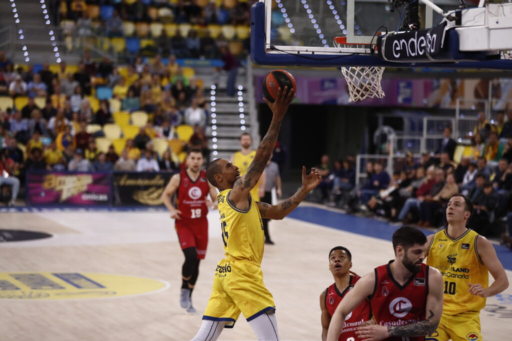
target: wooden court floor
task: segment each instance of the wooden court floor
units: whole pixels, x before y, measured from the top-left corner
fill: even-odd
[[[223,257],[223,253],[217,212],[210,213],[210,242],[206,260],[202,262],[200,276],[192,298],[198,313],[194,315],[186,314],[179,306],[179,296],[183,258],[171,220],[166,212],[74,212],[6,213],[0,215],[0,228],[7,229],[41,231],[51,233],[54,237],[37,241],[0,243],[0,273],[69,273],[119,275],[159,280],[164,287],[150,293],[140,292],[133,296],[74,299],[49,300],[0,298],[0,341],[50,341],[93,340],[115,341],[166,340],[187,341],[193,337],[201,324],[201,317],[209,297],[216,263]],[[287,218],[282,221],[271,223],[271,232],[276,245],[266,248],[262,266],[266,285],[273,294],[276,303],[279,333],[283,341],[321,339],[319,295],[332,281],[328,266],[328,252],[333,246],[342,245],[348,247],[353,255],[353,270],[360,274],[364,274],[393,258],[392,246],[389,241],[329,228],[295,219]],[[483,336],[485,340],[501,341],[512,340],[512,291],[510,287],[501,297],[488,299],[488,306],[481,314]],[[255,340],[255,336],[242,315],[233,329],[225,329],[219,340]],[[129,282],[121,282],[119,286],[130,286]],[[512,271],[507,272],[512,283]],[[364,224],[372,224],[372,219]]]

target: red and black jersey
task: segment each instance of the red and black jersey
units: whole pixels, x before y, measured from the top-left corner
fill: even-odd
[[[392,261],[385,265],[375,268],[375,286],[374,291],[369,298],[372,310],[376,323],[385,326],[402,326],[421,321],[425,319],[425,313],[427,298],[429,290],[428,284],[429,266],[421,263],[421,271],[412,275],[410,279],[402,286],[393,278],[390,268]],[[425,337],[410,337],[406,340],[413,341],[424,341]],[[386,339],[388,341],[402,341],[403,337],[394,337]]]
[[[177,193],[177,209],[181,211],[181,219],[206,219],[208,211],[206,203],[206,198],[209,193],[209,187],[206,176],[206,172],[202,170],[196,181],[192,181],[186,171],[180,171],[180,184]]]
[[[347,341],[360,340],[355,333],[360,324],[371,319],[371,309],[368,300],[363,301],[357,308],[346,317],[342,332],[339,337],[338,341]],[[328,287],[325,294],[325,305],[328,312],[331,317],[333,316],[337,307],[345,296],[354,286],[360,278],[359,276],[351,274],[348,287],[344,291],[340,293],[335,283]]]

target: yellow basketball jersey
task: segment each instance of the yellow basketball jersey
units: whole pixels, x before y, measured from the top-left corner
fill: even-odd
[[[246,155],[239,151],[234,154],[234,159],[233,164],[238,167],[240,172],[240,176],[244,176],[247,172],[249,167],[253,160],[256,154],[255,149]],[[259,180],[255,187],[251,190],[251,194],[255,201],[261,201],[258,193],[260,184]]]
[[[240,260],[247,260],[261,265],[264,248],[264,238],[263,226],[259,210],[253,198],[251,198],[248,210],[241,210],[233,206],[228,200],[231,189],[227,189],[219,193],[218,198],[218,209],[219,209],[225,254],[227,259]]]
[[[435,234],[428,248],[428,254],[426,264],[436,268],[442,273],[444,282],[444,299],[443,314],[452,315],[471,311],[478,312],[486,306],[486,299],[469,293],[469,287],[468,283],[475,284],[481,284],[485,289],[489,285],[488,270],[478,255],[477,242],[479,235],[474,231],[469,229],[457,239],[450,238],[446,229]]]

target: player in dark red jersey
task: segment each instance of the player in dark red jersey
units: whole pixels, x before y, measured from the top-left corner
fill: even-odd
[[[435,331],[441,318],[443,306],[443,282],[441,273],[436,269],[423,264],[426,248],[426,237],[418,228],[403,226],[393,233],[393,246],[395,254],[395,259],[375,269],[375,271],[362,277],[351,291],[346,296],[338,306],[329,327],[327,341],[337,341],[341,332],[345,318],[362,302],[368,297],[376,325],[359,326],[356,334],[361,340],[374,341],[380,340],[397,341],[424,341],[425,337]]]
[[[350,271],[352,264],[352,256],[349,250],[341,246],[336,246],[329,253],[329,268],[334,278],[335,282],[324,291],[320,296],[320,304],[322,313],[321,317],[322,327],[322,341],[326,341],[329,325],[336,309],[339,304],[345,296],[354,286],[361,277]],[[359,340],[355,333],[358,326],[371,319],[371,309],[368,300],[365,300],[346,318],[343,330],[337,341],[352,341]]]
[[[186,162],[187,168],[173,176],[162,194],[162,200],[171,213],[171,218],[175,220],[175,226],[182,250],[185,256],[185,261],[182,267],[182,283],[180,301],[180,305],[190,313],[196,312],[192,305],[191,295],[198,277],[200,260],[205,258],[208,241],[208,224],[207,215],[208,211],[207,196],[210,195],[212,203],[217,203],[217,190],[207,180],[205,171],[201,170],[204,160],[201,149],[190,149],[187,154]],[[177,208],[171,203],[171,197],[177,192]]]

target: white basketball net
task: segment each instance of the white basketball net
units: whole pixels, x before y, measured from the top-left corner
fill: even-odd
[[[382,77],[385,67],[341,67],[341,70],[347,82],[350,96],[349,102],[361,101],[367,98],[383,98],[385,94],[381,86]]]

